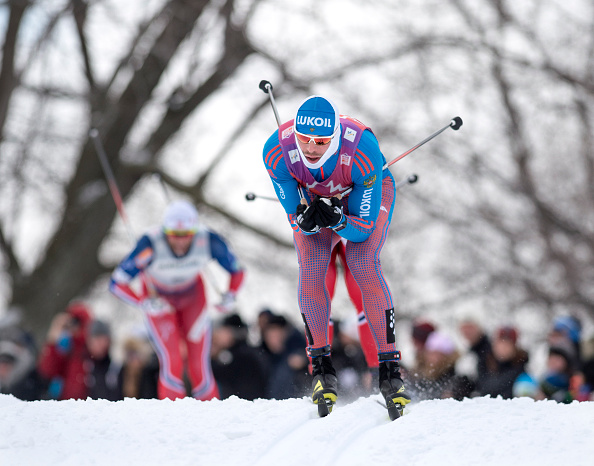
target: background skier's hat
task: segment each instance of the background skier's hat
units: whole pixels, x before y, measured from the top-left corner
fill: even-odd
[[[307,135],[326,137],[332,136],[338,128],[340,123],[339,114],[335,106],[327,99],[320,96],[314,95],[309,97],[300,105],[295,118],[295,128],[296,132]]]
[[[166,234],[174,234],[177,232],[190,233],[194,233],[198,230],[199,222],[199,218],[197,210],[190,202],[183,200],[175,201],[168,205],[163,218],[163,228]]]

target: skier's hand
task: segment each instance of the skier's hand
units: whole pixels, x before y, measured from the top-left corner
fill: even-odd
[[[236,301],[234,293],[228,291],[222,295],[220,303],[216,304],[215,307],[219,312],[224,313],[228,313],[232,312],[235,307],[235,303]]]
[[[316,224],[322,228],[337,228],[344,220],[343,208],[339,199],[335,197],[330,198],[320,198],[318,202],[311,205],[315,205],[315,211],[313,216]]]
[[[170,303],[164,299],[158,296],[144,299],[140,304],[141,309],[146,313],[153,316],[161,315],[174,312],[174,310]]]
[[[312,234],[317,232],[320,228],[316,223],[314,218],[315,210],[315,205],[318,200],[317,198],[312,201],[311,205],[299,204],[296,211],[296,222],[300,229],[306,234]]]

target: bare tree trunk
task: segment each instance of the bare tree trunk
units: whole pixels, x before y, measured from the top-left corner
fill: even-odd
[[[10,1],[10,8],[7,26],[2,49],[2,68],[0,72],[0,142],[3,138],[4,128],[7,118],[9,105],[13,90],[17,85],[17,79],[15,73],[15,62],[16,40],[23,16],[29,4],[28,0]]]
[[[97,258],[98,250],[113,222],[116,209],[107,189],[89,204],[82,203],[87,189],[98,182],[104,182],[101,168],[91,140],[87,139],[83,146],[76,171],[66,190],[67,197],[62,221],[53,235],[43,259],[30,275],[14,281],[12,304],[23,309],[28,324],[40,337],[47,328],[53,315],[62,310],[72,298],[81,295],[106,271]],[[125,169],[118,157],[128,135],[143,108],[147,103],[176,50],[193,29],[208,1],[184,0],[172,0],[164,7],[169,13],[167,23],[117,101],[110,101],[105,97],[107,90],[101,90],[99,98],[91,98],[91,111],[123,199],[127,196],[143,174]],[[183,106],[181,110],[168,112],[150,144],[154,155],[175,134],[181,123],[207,96],[213,92],[230,76],[252,51],[241,32],[233,30],[230,25],[224,56],[214,74]],[[83,23],[85,16],[79,11],[77,25],[84,45]],[[87,69],[90,88],[95,84],[91,70]]]

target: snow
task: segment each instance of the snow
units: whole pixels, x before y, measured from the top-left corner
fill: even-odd
[[[414,403],[403,418],[390,422],[385,408],[378,403],[379,395],[373,395],[346,405],[337,405],[330,417],[318,418],[315,406],[307,399],[245,401],[234,397],[227,400],[203,402],[188,398],[174,401],[128,399],[117,402],[98,400],[23,402],[9,395],[0,395],[0,465],[159,465],[163,464],[188,465],[361,465],[365,464],[432,465],[590,465],[594,454],[594,402],[574,403],[566,405],[523,398],[510,400],[478,398],[461,401],[437,400]]]

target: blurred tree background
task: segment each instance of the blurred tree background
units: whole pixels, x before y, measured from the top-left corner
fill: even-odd
[[[393,158],[460,114],[465,124],[459,132],[448,131],[390,168],[398,180],[416,172],[421,181],[399,193],[390,235],[381,258],[401,316],[428,315],[443,322],[465,311],[498,322],[523,318],[525,330],[558,313],[573,314],[590,323],[594,315],[594,7],[589,0],[543,0],[509,1],[469,0],[280,2],[271,0],[7,0],[0,3],[1,68],[0,75],[0,310],[21,309],[26,326],[43,335],[53,315],[74,298],[95,301],[98,308],[115,312],[123,306],[106,293],[108,275],[130,247],[124,226],[118,216],[89,133],[95,127],[116,177],[135,234],[158,222],[169,198],[186,197],[194,200],[205,222],[228,238],[248,270],[248,279],[239,299],[240,308],[253,315],[262,306],[274,306],[298,317],[296,294],[297,266],[286,218],[279,205],[263,200],[246,203],[245,192],[273,193],[261,159],[262,145],[277,126],[265,95],[257,87],[261,79],[272,81],[281,119],[291,119],[301,100],[313,92],[330,97],[343,113],[355,116],[373,128],[387,159]],[[335,312],[351,312],[347,296],[337,296]],[[209,277],[213,294],[225,285],[213,269]]]

